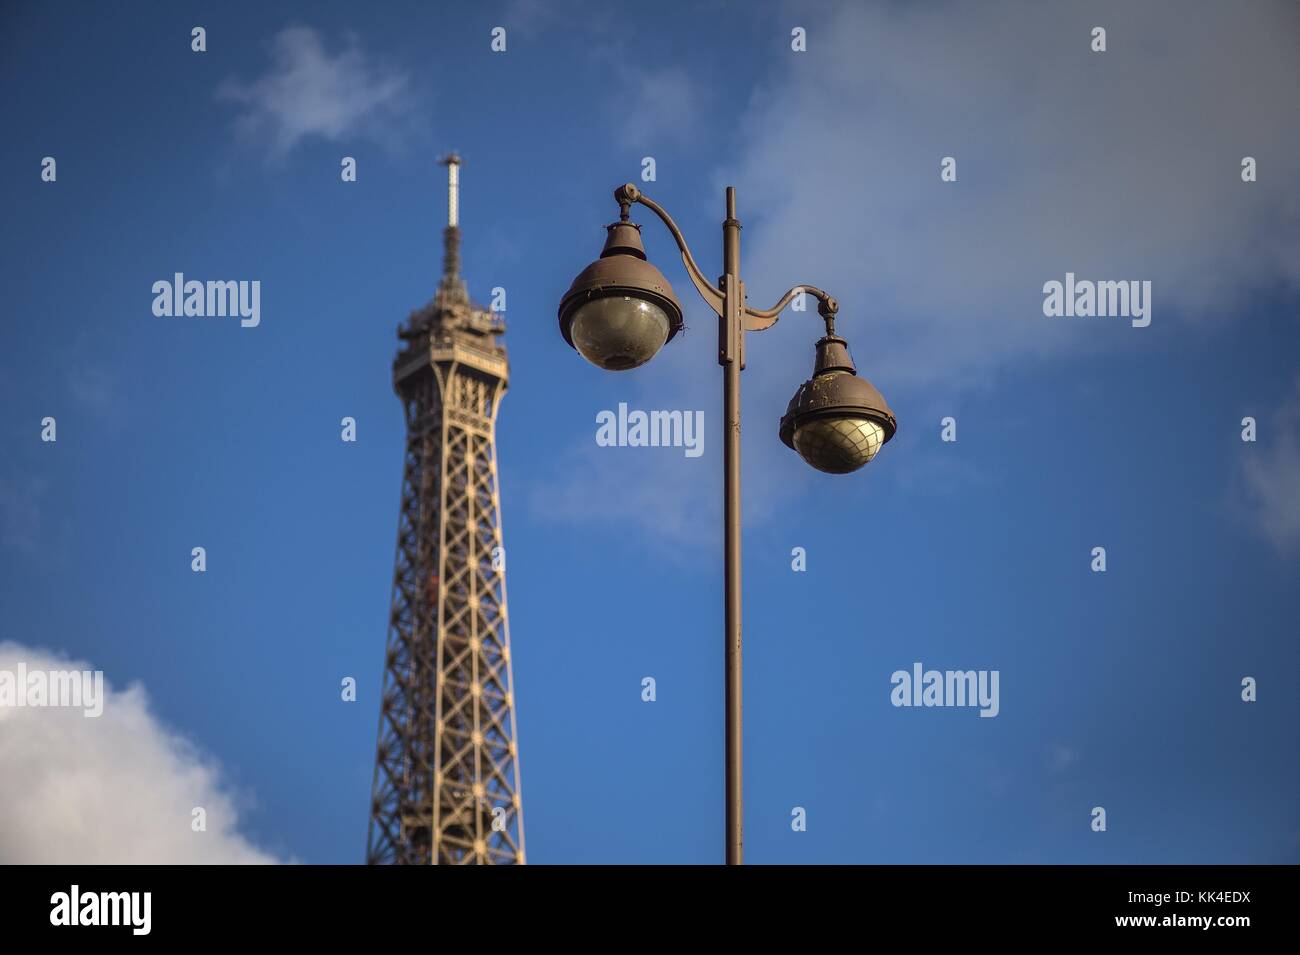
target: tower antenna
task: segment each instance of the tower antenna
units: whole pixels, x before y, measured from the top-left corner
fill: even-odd
[[[441,286],[444,293],[459,299],[467,299],[467,291],[460,274],[461,269],[459,217],[459,169],[463,161],[458,153],[454,152],[440,159],[440,163],[448,168],[448,223],[444,233],[444,259]]]
[[[440,164],[448,167],[448,228],[458,228],[458,203],[459,181],[459,170],[462,160],[458,153],[454,152],[440,159]]]

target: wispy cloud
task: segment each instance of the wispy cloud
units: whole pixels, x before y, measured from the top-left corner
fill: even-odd
[[[106,684],[102,716],[87,719],[82,709],[0,706],[0,862],[12,864],[246,864],[276,862],[239,834],[237,806],[215,767],[194,746],[162,725],[149,708],[144,689],[137,685],[114,691]],[[91,670],[89,664],[61,659],[50,652],[0,641],[0,669],[15,673],[21,661],[28,671]],[[192,831],[193,808],[205,808],[207,831]]]
[[[68,392],[83,409],[96,417],[98,427],[119,430],[127,411],[127,400],[123,391],[121,374],[108,356],[112,354],[111,344],[102,337],[102,331],[95,335],[83,332],[76,336],[71,347],[72,362],[67,373]]]
[[[1292,391],[1273,416],[1257,422],[1257,441],[1253,444],[1242,443],[1245,455],[1241,464],[1241,475],[1247,519],[1256,530],[1267,538],[1281,554],[1291,554],[1300,551],[1300,378]]]
[[[318,137],[332,142],[360,136],[390,147],[398,145],[412,132],[415,114],[409,74],[374,60],[363,51],[355,37],[348,37],[342,50],[332,55],[320,33],[312,27],[295,26],[282,29],[271,42],[271,64],[265,73],[247,83],[230,77],[218,87],[217,98],[242,106],[235,128],[245,137],[267,142],[271,157],[282,157],[304,140]]]
[[[1249,17],[1229,5],[1158,2],[1092,6],[1085,22],[1058,5],[1009,0],[997,4],[846,5],[828,20],[809,25],[809,52],[757,92],[738,153],[745,159],[720,174],[741,188],[750,292],[766,300],[794,281],[811,281],[834,290],[842,305],[842,330],[898,388],[980,384],[1022,360],[1129,345],[1146,332],[1055,321],[1042,317],[1042,284],[1071,270],[1082,277],[1152,280],[1156,326],[1180,319],[1229,315],[1260,287],[1300,287],[1300,110],[1293,92],[1300,61],[1300,10],[1292,3],[1253,3]],[[1093,53],[1088,44],[1093,23],[1107,25],[1109,52]],[[1242,156],[1260,161],[1259,182],[1241,182]],[[940,160],[956,158],[958,181],[940,182]]]
[[[721,528],[716,494],[698,494],[697,485],[714,488],[717,465],[711,449],[698,459],[685,459],[679,449],[623,448],[596,447],[594,441],[588,446],[571,448],[562,467],[538,477],[530,496],[531,510],[538,519],[563,523],[594,523],[607,528],[631,529],[638,538],[645,537],[672,553],[680,547],[693,548],[720,540]],[[711,428],[707,440],[712,440],[715,428]]]
[[[618,114],[623,137],[632,146],[650,150],[666,144],[674,146],[690,142],[698,131],[707,97],[707,90],[693,82],[688,70],[678,66],[655,68],[632,68],[620,59],[614,67],[619,77],[617,103],[613,110]]]
[[[41,538],[42,524],[41,500],[45,490],[45,482],[40,479],[9,479],[0,474],[0,545],[28,555],[36,553]]]
[[[1006,0],[993,4],[845,5],[804,21],[810,43],[755,90],[730,157],[717,171],[707,201],[721,203],[722,185],[736,185],[745,240],[743,270],[752,304],[767,308],[790,286],[805,281],[828,289],[841,301],[839,332],[848,338],[860,372],[880,386],[906,425],[908,412],[997,386],[1006,371],[1068,355],[1099,354],[1193,321],[1229,320],[1259,289],[1300,289],[1300,106],[1292,93],[1299,60],[1300,7],[1285,3],[1252,4],[1250,17],[1222,4],[1102,4],[1081,21],[1057,6]],[[794,388],[810,373],[818,325],[813,309],[747,340],[745,490],[747,524],[773,511],[773,500],[824,482],[770,436]],[[1085,278],[1152,280],[1154,329],[1044,319],[1041,286],[1069,270]],[[717,408],[716,377],[679,354],[701,346],[674,341],[656,361],[654,406]],[[695,102],[700,85],[672,71],[638,84],[648,101],[662,105],[661,127],[673,123],[672,104]],[[697,513],[715,488],[695,481],[657,527],[680,529],[677,513]],[[948,487],[964,476],[920,460],[887,469],[910,482],[932,476]],[[658,478],[633,472],[618,487],[627,499],[649,499]],[[1107,25],[1109,52],[1090,51],[1090,28]],[[694,297],[674,263],[661,263],[686,300]],[[1241,181],[1241,158],[1258,159],[1259,181]],[[944,156],[957,158],[957,183],[939,180]],[[853,484],[865,495],[870,481],[889,478],[878,468]],[[706,253],[717,235],[691,238]]]
[[[109,368],[101,366],[84,366],[69,374],[69,391],[73,398],[89,410],[96,412],[106,418],[114,418],[121,405],[121,398],[118,386],[118,377]]]
[[[512,0],[493,21],[493,25],[499,25],[507,29],[511,42],[517,33],[530,38],[535,38],[548,31],[561,30],[568,32],[580,31],[590,36],[600,37],[607,42],[626,33],[626,19],[615,4],[594,5],[562,0]]]
[[[1065,772],[1076,764],[1080,758],[1080,754],[1074,747],[1057,742],[1051,744],[1048,748],[1047,764],[1050,771],[1055,774],[1060,774]]]

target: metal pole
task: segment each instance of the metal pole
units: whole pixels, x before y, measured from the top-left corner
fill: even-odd
[[[743,359],[742,327],[743,289],[739,277],[740,224],[736,217],[734,187],[726,190],[727,217],[723,225],[724,311],[720,353],[724,382],[725,653],[724,662],[725,698],[726,820],[726,861],[728,865],[743,865],[742,632],[741,617],[740,424],[740,375]]]

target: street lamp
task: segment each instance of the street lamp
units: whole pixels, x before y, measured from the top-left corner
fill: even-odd
[[[880,447],[892,437],[896,429],[894,417],[880,392],[868,381],[858,376],[847,350],[847,341],[834,335],[834,312],[823,312],[828,334],[817,342],[814,375],[797,390],[781,420],[779,434],[783,443],[796,450],[810,466],[828,473],[847,473],[857,470],[873,459]],[[818,311],[826,308],[822,302]]]
[[[664,275],[646,260],[639,226],[626,220],[626,210],[622,220],[607,227],[608,236],[600,257],[576,277],[560,308],[561,329],[566,341],[592,363],[606,370],[627,370],[645,363],[683,327],[681,307]]]
[[[769,329],[799,292],[815,296],[826,333],[817,343],[813,376],[798,388],[779,424],[779,438],[814,468],[829,473],[850,473],[867,464],[896,432],[896,419],[879,391],[856,373],[844,339],[835,335],[836,300],[818,288],[805,285],[791,288],[773,308],[763,311],[748,308],[739,274],[739,221],[736,217],[734,188],[727,187],[723,240],[724,272],[717,287],[707,281],[697,265],[679,228],[665,210],[631,183],[614,190],[621,220],[609,225],[602,255],[578,275],[560,302],[558,317],[563,338],[590,362],[605,370],[628,370],[646,363],[683,328],[681,306],[663,274],[647,261],[638,225],[630,221],[630,205],[643,204],[662,220],[675,239],[689,277],[703,299],[719,317],[718,358],[724,377],[725,642],[726,860],[729,865],[743,863],[740,457],[740,372],[744,367],[744,333]]]

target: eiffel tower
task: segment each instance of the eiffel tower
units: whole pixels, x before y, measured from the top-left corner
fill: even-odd
[[[501,317],[473,303],[461,274],[458,208],[460,157],[447,157],[449,203],[442,278],[433,299],[398,327],[399,350],[393,364],[393,383],[405,409],[406,439],[396,553],[366,862],[373,864],[523,864],[525,859],[495,440],[495,418],[509,379],[506,351],[496,338],[505,331]]]

